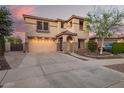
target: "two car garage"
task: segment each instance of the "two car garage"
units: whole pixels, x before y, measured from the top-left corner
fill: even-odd
[[[51,38],[32,38],[28,39],[28,49],[30,53],[43,53],[56,52],[57,50],[57,45],[55,39]]]

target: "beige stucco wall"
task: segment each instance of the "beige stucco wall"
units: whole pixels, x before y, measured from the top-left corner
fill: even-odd
[[[49,33],[45,33],[41,31],[42,32],[37,32],[37,20],[35,19],[25,19],[26,23],[27,30],[26,28],[27,31],[26,32],[27,36],[33,36],[46,37],[55,37],[56,35],[57,33],[58,35],[57,27],[57,23],[55,22],[51,22],[50,20],[49,25]]]
[[[55,38],[57,34],[61,33],[62,32],[67,30],[72,32],[77,33],[77,36],[73,36],[74,40],[71,46],[71,51],[73,51],[73,52],[78,50],[78,39],[85,39],[84,42],[81,42],[81,48],[84,48],[84,44],[82,44],[87,42],[89,38],[89,34],[86,28],[85,23],[85,21],[83,25],[83,30],[80,30],[79,27],[79,19],[75,18],[72,19],[67,22],[64,23],[64,28],[61,28],[61,21],[48,21],[49,23],[49,33],[45,32],[47,33],[40,31],[42,32],[37,32],[37,21],[41,21],[40,20],[28,18],[25,18],[26,28],[26,39],[27,47],[26,45],[27,49],[25,49],[33,52],[43,52],[56,51],[57,49],[57,44],[56,42],[58,41],[51,42],[53,43],[48,44],[48,41],[42,42],[42,40],[41,39],[34,41],[30,40],[32,39],[27,38],[28,36],[43,37],[53,37]],[[62,45],[63,49],[63,52],[66,51],[70,50],[70,48],[68,44],[67,39],[68,35],[63,35],[63,41]],[[72,26],[71,27],[70,22],[72,22]],[[44,50],[41,50],[42,49]]]
[[[84,25],[84,27],[82,31],[79,29],[79,19],[73,18],[73,19],[69,21],[64,24],[64,28],[61,28],[61,22],[60,21],[56,22],[52,21],[49,21],[49,33],[45,33],[41,32],[42,33],[36,32],[37,28],[37,21],[38,20],[34,19],[25,18],[26,26],[27,26],[26,33],[27,36],[32,36],[47,37],[54,37],[59,33],[66,30],[73,31],[71,32],[77,33],[77,38],[84,39],[88,39],[89,35],[88,31],[84,28],[86,28],[85,23],[85,21],[83,27]],[[70,22],[72,22],[72,27],[70,26]]]
[[[89,34],[87,30],[86,29],[85,22],[84,20],[83,26],[83,30],[80,30],[79,27],[79,19],[73,19],[72,22],[73,23],[72,27],[72,31],[76,33],[77,33],[77,37],[81,39],[87,39],[89,36]]]

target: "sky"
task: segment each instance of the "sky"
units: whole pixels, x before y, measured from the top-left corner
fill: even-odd
[[[88,5],[12,5],[10,6],[6,6],[10,11],[12,15],[12,18],[14,22],[14,31],[25,32],[25,28],[23,16],[21,15],[25,14],[32,15],[36,16],[45,17],[56,19],[56,18],[67,19],[72,15],[76,15],[84,17],[86,16],[88,12],[92,12],[96,9],[105,9],[118,8],[119,10],[123,10],[124,8],[124,6],[104,6]]]
[[[7,6],[12,14],[12,17],[14,21],[14,31],[21,31],[21,32],[25,31],[24,22],[22,15],[25,14],[39,16],[51,18],[55,19],[58,18],[67,19],[72,15],[76,15],[84,17],[86,16],[88,12],[96,10],[94,9],[97,8],[117,8],[121,10],[122,9],[124,9],[124,6],[98,6],[88,5],[90,6],[86,5],[33,5],[35,6],[31,5],[24,5],[26,6],[20,5],[15,5],[11,6]]]

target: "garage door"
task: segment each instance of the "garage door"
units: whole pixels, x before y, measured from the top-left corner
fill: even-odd
[[[29,52],[34,53],[43,53],[56,52],[57,48],[55,41],[56,40],[51,39],[47,39],[43,38],[45,39],[29,39]]]

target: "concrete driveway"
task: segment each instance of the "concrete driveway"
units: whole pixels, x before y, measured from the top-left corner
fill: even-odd
[[[120,72],[115,71],[104,67],[103,65],[112,64],[124,63],[124,59],[104,60],[97,60],[93,59],[87,60],[89,61],[79,59],[66,54],[58,53],[51,53],[47,54],[27,54],[24,58],[20,65],[16,68],[6,71],[1,71],[0,74],[0,82],[3,87],[12,87],[16,88],[17,87],[22,88],[29,87],[44,88],[42,87],[49,88],[84,88],[89,87],[87,88],[91,88],[114,87],[124,87],[124,74]]]

